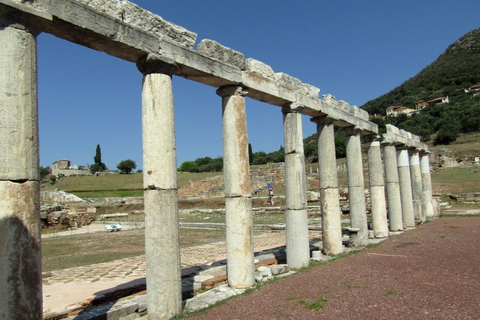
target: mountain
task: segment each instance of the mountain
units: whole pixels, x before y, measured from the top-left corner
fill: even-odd
[[[425,68],[416,75],[388,93],[366,103],[362,108],[372,114],[385,115],[387,107],[394,106],[403,106],[414,109],[417,101],[422,100],[427,101],[442,97],[448,97],[450,103],[432,105],[425,108],[409,117],[405,115],[396,118],[372,119],[381,126],[385,123],[391,123],[421,136],[425,139],[433,137],[437,143],[447,143],[455,139],[454,135],[445,139],[441,137],[447,132],[462,133],[476,131],[480,131],[480,95],[473,96],[472,92],[468,93],[464,90],[480,82],[480,28],[469,32],[452,44],[431,64]]]
[[[385,115],[385,110],[387,107],[400,105],[415,108],[415,101],[424,100],[430,100],[439,97],[448,96],[452,99],[454,96],[463,95],[466,88],[480,82],[480,28],[469,32],[447,48],[445,52],[441,54],[437,60],[428,66],[419,73],[388,93],[366,103],[362,108],[372,114],[380,114]]]

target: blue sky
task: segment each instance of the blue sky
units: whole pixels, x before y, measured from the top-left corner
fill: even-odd
[[[449,45],[469,31],[480,27],[480,1],[409,0],[405,1],[331,1],[299,0],[295,1],[271,0],[256,1],[184,0],[167,1],[135,0],[133,2],[171,22],[197,33],[197,44],[203,39],[211,39],[271,66],[275,72],[284,72],[321,89],[320,95],[329,93],[353,105],[359,106],[393,89],[434,61]],[[55,160],[68,159],[77,165],[92,164],[97,143],[101,145],[103,162],[113,170],[121,160],[132,159],[142,169],[141,84],[142,77],[134,64],[42,33],[38,39],[40,165],[49,167]],[[221,100],[215,93],[215,88],[180,78],[173,77],[178,167],[183,162],[206,156],[217,157],[222,156]],[[278,107],[247,99],[247,115],[249,139],[254,151],[277,151],[283,143],[282,113]],[[315,132],[315,125],[305,116],[303,125],[305,137]]]

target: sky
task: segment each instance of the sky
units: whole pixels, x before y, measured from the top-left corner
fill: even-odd
[[[235,1],[213,0],[134,0],[133,2],[171,22],[198,34],[196,45],[203,39],[211,39],[271,66],[275,72],[283,72],[319,88],[321,95],[328,93],[353,105],[359,106],[388,92],[415,75],[435,60],[452,43],[469,31],[480,27],[480,1],[410,0],[395,1],[387,0],[356,1],[352,0],[299,0],[295,1],[275,0],[253,0]],[[92,165],[97,143],[101,146],[102,161],[112,170],[121,160],[130,159],[135,161],[138,169],[143,169],[141,107],[142,76],[133,63],[56,38],[48,34],[39,34],[38,39],[38,75],[40,166],[51,166],[54,161],[68,159],[75,165]],[[221,98],[215,94],[215,88],[174,76],[173,81],[177,159],[177,165],[203,157],[221,157],[223,152],[221,108]],[[281,108],[246,98],[248,134],[253,151],[271,152],[278,150],[283,144],[283,126]],[[317,127],[304,115],[303,120],[304,137],[314,134]]]

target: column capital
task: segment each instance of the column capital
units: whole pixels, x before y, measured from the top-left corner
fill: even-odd
[[[387,140],[383,140],[382,142],[381,140],[381,145],[384,146],[392,146],[396,147],[396,143],[393,141]]]
[[[396,148],[398,151],[407,150],[407,153],[410,148],[408,146],[404,145],[397,145]]]
[[[305,106],[306,105],[295,102],[294,103],[290,103],[286,104],[282,107],[282,112],[283,114],[294,113],[301,113],[305,107]]]
[[[342,128],[344,133],[348,136],[358,135],[361,134],[361,131],[359,127],[355,126],[350,126],[352,127],[348,127]]]
[[[416,147],[410,147],[409,149],[408,147],[409,154],[420,153],[421,149]]]
[[[380,135],[375,135],[375,134],[373,135],[369,135],[364,137],[364,138],[366,142],[367,143],[371,145],[373,144],[379,146],[380,146],[381,142],[382,142],[381,137]]]
[[[150,53],[142,58],[137,62],[137,67],[140,72],[144,75],[155,73],[159,73],[164,74],[171,76],[176,73],[179,69],[174,61],[162,56],[155,54]]]
[[[429,156],[431,153],[432,152],[421,149],[419,153],[421,157],[422,156]]]
[[[313,117],[309,120],[317,124],[322,124],[326,125],[333,124],[338,120],[326,115],[323,115],[319,116]]]
[[[221,87],[216,90],[216,94],[222,97],[235,96],[245,96],[248,94],[248,90],[245,88],[241,86],[233,85],[229,85],[231,86],[227,86]]]
[[[38,36],[43,30],[40,20],[44,19],[49,20],[54,20],[51,14],[40,11],[12,1],[10,1],[0,10],[0,14],[2,21],[2,27],[8,27],[6,26],[14,27],[18,29],[24,30],[30,33],[34,36]]]

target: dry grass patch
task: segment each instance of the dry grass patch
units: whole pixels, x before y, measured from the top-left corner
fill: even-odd
[[[116,260],[129,257],[143,255],[145,251],[145,242],[144,229],[137,229],[111,233],[109,232],[104,232],[82,235],[42,239],[42,260],[44,272],[73,267],[83,266]],[[225,230],[210,230],[180,229],[180,243],[181,247],[188,247],[214,241],[221,241],[225,239]]]

